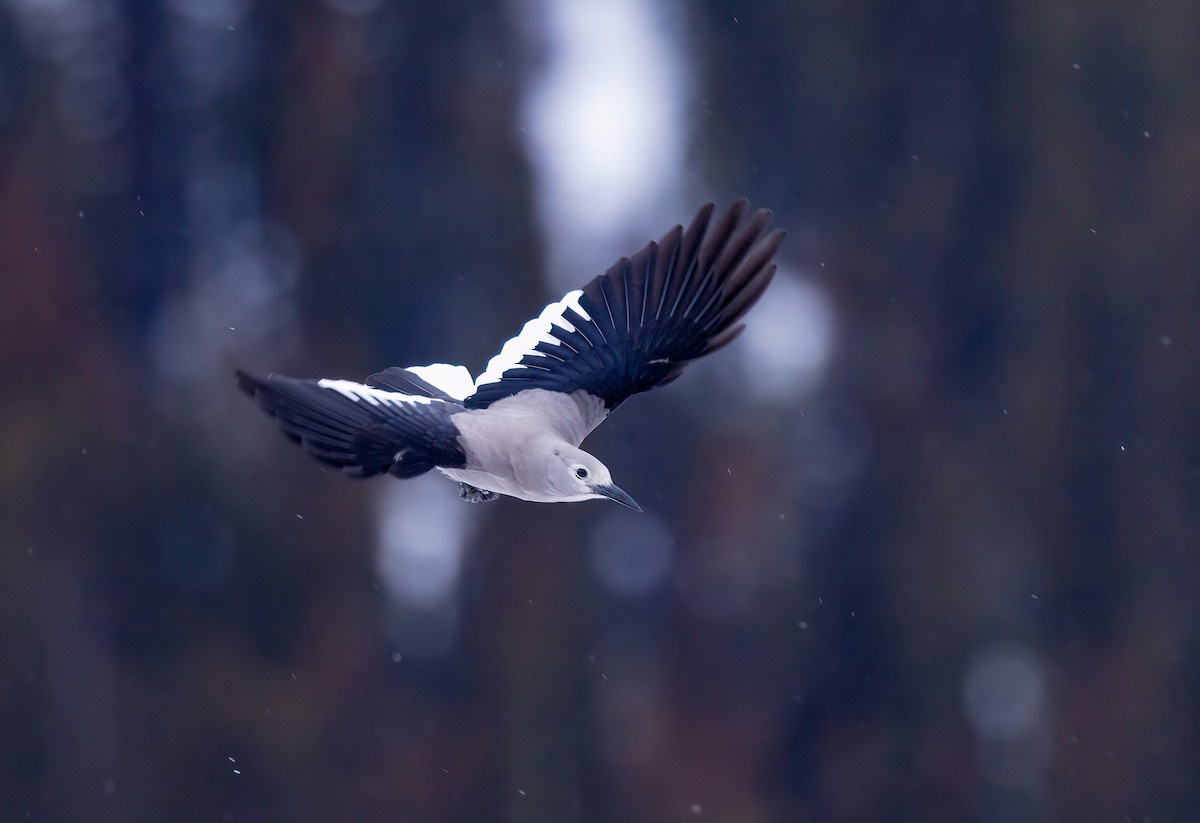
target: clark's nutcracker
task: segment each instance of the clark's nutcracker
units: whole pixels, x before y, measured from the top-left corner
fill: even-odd
[[[435,469],[459,482],[462,498],[472,501],[491,500],[502,494],[534,502],[568,502],[604,497],[641,511],[633,499],[613,483],[608,467],[578,446],[628,396],[672,382],[688,363],[731,342],[745,327],[737,322],[768,287],[776,268],[771,261],[785,234],[779,229],[763,235],[772,213],[763,208],[744,220],[750,204],[743,198],[712,223],[713,204],[703,205],[687,229],[677,226],[630,258],[621,258],[606,273],[548,306],[504,346],[475,380],[465,367],[443,364],[385,369],[361,383],[331,379],[298,379],[277,375],[260,378],[237,372],[238,385],[279,422],[284,432],[316,459],[360,478],[386,473],[405,479]]]

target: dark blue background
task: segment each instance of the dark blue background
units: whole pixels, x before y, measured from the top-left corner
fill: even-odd
[[[606,244],[581,271],[550,276],[521,99],[544,66],[534,3],[9,0],[0,4],[0,820],[717,820],[1191,820],[1200,817],[1198,619],[1200,576],[1200,74],[1195,3],[682,2],[659,9],[684,58],[682,206],[648,207],[645,227]],[[380,581],[377,532],[383,480],[356,485],[307,461],[234,389],[233,368],[359,378],[386,366],[445,360],[477,368],[543,304],[691,214],[703,197],[767,204],[790,235],[781,260],[832,307],[832,353],[813,384],[780,400],[739,389],[739,342],[665,391],[631,401],[588,442],[649,512],[642,521],[599,503],[547,507],[513,501],[444,510],[471,523],[451,597],[405,605]],[[607,558],[646,584],[614,589],[595,569]]]

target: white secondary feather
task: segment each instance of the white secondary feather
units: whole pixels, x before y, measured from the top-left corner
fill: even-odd
[[[474,392],[475,384],[470,372],[464,366],[441,363],[436,363],[425,366],[410,366],[405,369],[411,372],[457,400],[464,400]]]
[[[570,332],[575,331],[575,326],[563,316],[568,307],[575,311],[584,320],[591,321],[590,315],[578,303],[583,290],[574,290],[566,295],[559,301],[547,305],[538,317],[527,322],[519,334],[506,342],[499,353],[490,360],[485,370],[474,382],[474,388],[499,381],[505,372],[515,368],[527,368],[519,362],[527,355],[546,356],[535,350],[537,345],[544,342],[556,346],[563,344],[549,332],[554,325]]]
[[[356,402],[365,401],[374,406],[395,406],[414,403],[421,404],[427,404],[432,402],[431,398],[378,389],[351,381],[322,379],[317,382],[321,387],[335,391]]]

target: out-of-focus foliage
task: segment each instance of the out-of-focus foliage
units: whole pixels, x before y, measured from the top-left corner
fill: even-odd
[[[0,820],[1189,820],[1200,816],[1200,614],[1200,149],[1200,9],[1193,3],[710,2],[646,5],[671,37],[684,99],[670,102],[686,147],[663,178],[683,181],[639,232],[612,240],[577,273],[545,273],[543,261],[568,257],[547,237],[525,95],[553,59],[537,2],[4,0],[0,15]],[[648,513],[596,505],[462,504],[443,480],[354,484],[307,461],[233,388],[233,368],[358,378],[383,366],[444,360],[478,366],[565,282],[582,281],[689,214],[702,197],[770,205],[789,234],[782,274],[741,340],[664,391],[633,400],[588,441]]]

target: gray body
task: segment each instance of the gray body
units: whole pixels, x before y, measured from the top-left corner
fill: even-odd
[[[484,409],[461,411],[450,418],[460,432],[459,440],[468,463],[464,468],[438,468],[446,476],[474,487],[533,502],[557,502],[565,500],[555,486],[551,468],[559,462],[554,457],[566,454],[576,457],[585,453],[577,449],[583,440],[606,416],[602,401],[582,391],[566,394],[539,389],[533,389],[498,401]],[[581,491],[577,499],[587,499],[598,495]]]

